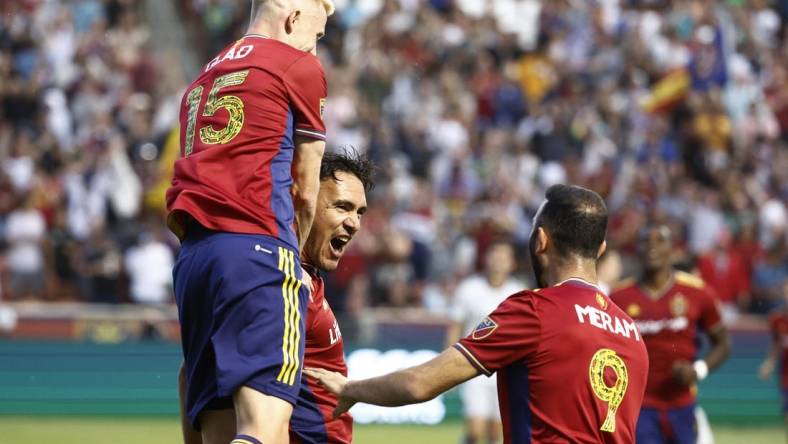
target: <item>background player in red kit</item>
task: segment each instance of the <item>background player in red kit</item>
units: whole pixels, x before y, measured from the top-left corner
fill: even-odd
[[[699,277],[674,270],[671,254],[673,243],[670,229],[665,225],[647,227],[642,235],[640,248],[643,259],[643,274],[639,281],[625,284],[611,294],[611,299],[636,321],[649,353],[650,363],[648,383],[637,430],[637,444],[673,443],[696,443],[697,429],[695,415],[697,387],[696,383],[706,377],[709,371],[721,365],[729,355],[730,345],[714,296]],[[704,359],[697,359],[699,332],[707,333],[712,346]]]
[[[324,73],[314,53],[317,40],[323,35],[330,4],[316,0],[253,0],[257,9],[248,33],[211,60],[186,91],[181,106],[181,158],[175,164],[172,186],[167,190],[168,225],[183,243],[173,273],[180,322],[186,385],[185,411],[191,423],[201,429],[206,444],[214,444],[220,425],[215,410],[235,406],[239,434],[232,442],[276,444],[287,442],[288,422],[300,388],[304,341],[304,313],[308,292],[303,284],[298,249],[306,238],[314,216],[319,183],[319,168],[325,145],[324,125],[321,116],[326,94]]]
[[[326,368],[347,375],[347,370],[344,355],[342,335],[333,312],[325,299],[323,280],[319,273],[335,270],[350,241],[359,229],[361,218],[367,207],[365,192],[373,188],[371,163],[358,155],[326,153],[322,161],[320,175],[321,182],[316,213],[313,225],[302,252],[302,259],[305,269],[312,277],[313,291],[309,301],[306,319],[306,346],[304,360],[306,366]],[[335,419],[332,414],[337,405],[337,397],[310,378],[304,375],[297,402],[290,421],[290,442],[304,444],[346,444],[352,442],[352,417],[346,413]],[[223,440],[227,442],[235,435],[235,416],[233,410],[222,410],[214,413],[223,416]],[[199,444],[203,442],[200,435],[184,421],[184,435],[186,444]]]
[[[573,442],[598,443],[631,443],[634,439],[635,426],[645,386],[648,368],[647,353],[634,323],[596,287],[596,261],[605,249],[607,211],[601,198],[591,191],[575,186],[556,185],[547,190],[546,199],[535,216],[530,248],[535,275],[542,289],[517,293],[511,296],[477,326],[471,334],[427,363],[376,378],[350,382],[342,375],[322,369],[305,368],[304,372],[317,378],[331,390],[341,395],[337,413],[344,412],[356,402],[393,406],[425,401],[479,374],[498,373],[499,400],[506,444]]]
[[[779,365],[780,377],[780,386],[783,403],[782,407],[786,429],[788,433],[788,280],[784,284],[784,292],[785,304],[783,308],[771,315],[769,324],[772,336],[772,342],[767,356],[759,370],[759,376],[766,381],[771,375],[777,365]]]

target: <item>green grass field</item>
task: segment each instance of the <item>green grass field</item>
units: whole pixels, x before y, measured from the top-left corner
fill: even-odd
[[[132,418],[36,417],[0,416],[0,444],[21,444],[33,442],[41,443],[76,444],[170,444],[179,443],[180,435],[177,421],[171,418],[163,419]],[[354,441],[359,444],[458,444],[462,426],[458,423],[449,423],[437,426],[357,426]],[[714,431],[717,444],[785,444],[784,431],[779,427],[737,428],[717,426]]]

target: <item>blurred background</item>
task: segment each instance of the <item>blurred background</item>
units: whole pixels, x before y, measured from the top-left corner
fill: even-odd
[[[719,297],[733,340],[733,358],[700,385],[700,397],[719,442],[782,442],[784,433],[777,378],[762,382],[756,374],[769,344],[768,314],[785,306],[788,290],[788,0],[669,1],[665,0],[335,0],[337,9],[318,48],[330,87],[325,113],[330,151],[354,146],[381,167],[363,226],[337,271],[328,276],[327,296],[340,321],[353,371],[379,373],[420,360],[442,349],[457,286],[476,273],[484,273],[486,247],[501,237],[516,246],[515,278],[533,286],[526,246],[531,219],[548,185],[566,182],[591,187],[605,198],[611,214],[607,253],[600,264],[600,278],[608,286],[639,271],[634,240],[647,220],[665,222],[676,232],[675,260],[679,267],[702,276]],[[0,431],[0,444],[45,437],[98,443],[109,433],[134,442],[178,442],[176,373],[181,358],[170,274],[179,243],[164,226],[164,195],[179,148],[177,121],[181,94],[196,72],[226,45],[244,34],[251,9],[247,0],[0,0]],[[436,427],[359,426],[357,442],[383,443],[382,432],[412,431],[411,442],[458,442],[462,409],[455,391],[431,403],[405,410],[361,410],[355,415],[362,423],[441,423]]]

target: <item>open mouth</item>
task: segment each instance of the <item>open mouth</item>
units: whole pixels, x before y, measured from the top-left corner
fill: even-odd
[[[334,254],[338,255],[342,254],[346,246],[350,240],[350,236],[334,236],[330,241],[330,245],[332,250]]]

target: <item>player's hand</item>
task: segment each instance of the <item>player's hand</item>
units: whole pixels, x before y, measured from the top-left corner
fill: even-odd
[[[678,361],[673,364],[672,374],[673,372],[673,377],[676,382],[685,386],[689,386],[697,381],[697,375],[693,366],[691,362],[685,361]]]
[[[348,383],[348,378],[337,372],[333,372],[318,368],[304,368],[303,373],[317,380],[319,384],[338,397],[338,404],[333,413],[333,417],[337,418],[341,415],[346,412],[355,404],[355,400],[350,399],[342,395]]]
[[[775,364],[774,360],[770,359],[766,359],[762,364],[759,369],[758,375],[763,381],[768,380],[774,370]]]

